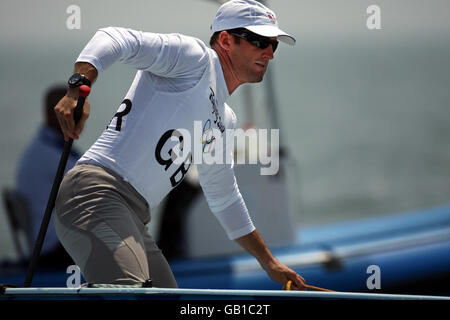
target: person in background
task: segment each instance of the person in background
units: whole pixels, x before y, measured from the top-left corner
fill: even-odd
[[[30,213],[31,227],[32,232],[31,237],[33,241],[37,238],[46,207],[48,199],[64,145],[64,138],[53,108],[66,93],[67,89],[65,85],[56,85],[48,89],[44,95],[43,108],[43,113],[45,121],[39,128],[37,133],[23,153],[18,164],[18,168],[16,176],[16,190],[26,198]],[[49,225],[39,261],[39,267],[65,267],[74,264],[72,260],[60,243],[53,224],[53,217]],[[73,167],[81,155],[73,147],[66,167],[66,171]],[[29,254],[32,254],[32,247]]]

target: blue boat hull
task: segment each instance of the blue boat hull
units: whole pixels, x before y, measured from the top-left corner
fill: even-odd
[[[383,217],[317,227],[306,228],[299,230],[296,243],[271,249],[278,259],[292,268],[306,279],[308,284],[343,292],[364,292],[450,295],[450,206]],[[234,254],[225,256],[171,261],[170,263],[180,288],[219,289],[273,290],[279,290],[281,285],[272,281],[251,256],[244,254]],[[65,287],[68,275],[65,270],[40,270],[35,275],[32,287]],[[0,283],[9,283],[22,286],[25,276],[25,269],[10,268],[9,273],[4,271],[0,279]],[[379,268],[379,288],[370,289],[368,283],[371,273],[368,266],[375,266]]]

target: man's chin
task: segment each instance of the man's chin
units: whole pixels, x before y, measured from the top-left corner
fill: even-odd
[[[264,76],[265,72],[257,74],[248,82],[251,83],[258,83],[263,81]]]

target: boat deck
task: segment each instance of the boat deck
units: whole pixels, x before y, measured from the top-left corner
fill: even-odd
[[[135,300],[161,300],[220,300],[224,299],[231,300],[315,300],[408,300],[450,300],[450,297],[442,296],[407,295],[389,294],[342,292],[289,291],[275,290],[233,290],[211,289],[177,289],[155,288],[93,288],[83,287],[79,288],[6,288],[0,296],[0,300],[32,300],[36,299],[41,300],[83,300],[87,299],[92,300],[114,300],[118,299]]]

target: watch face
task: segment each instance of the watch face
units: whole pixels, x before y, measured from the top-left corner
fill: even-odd
[[[77,73],[78,74],[73,74],[70,78],[68,82],[70,86],[74,85],[77,85],[81,79],[81,74]]]

